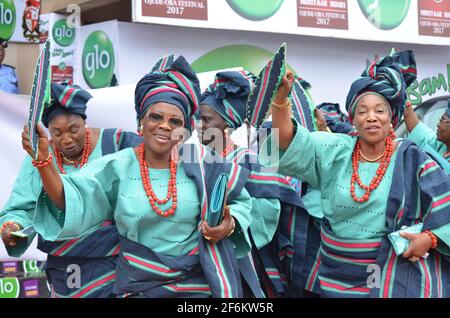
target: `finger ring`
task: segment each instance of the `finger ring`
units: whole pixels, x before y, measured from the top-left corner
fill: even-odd
[[[418,257],[412,256],[414,257],[410,257],[408,260],[412,262],[416,262],[420,259]]]
[[[212,237],[206,236],[204,234],[204,238],[209,241],[211,238]]]

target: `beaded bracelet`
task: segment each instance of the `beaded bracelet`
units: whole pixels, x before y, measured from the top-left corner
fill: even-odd
[[[438,240],[435,234],[433,233],[429,230],[425,230],[424,233],[426,233],[431,238],[432,242],[432,244],[431,249],[435,249],[436,248],[438,244]]]
[[[33,166],[39,168],[43,168],[47,166],[52,162],[53,158],[53,156],[51,152],[49,152],[49,154],[46,160],[40,161],[32,160],[32,162]]]
[[[291,103],[289,99],[288,99],[286,103],[284,104],[278,104],[272,101],[271,105],[272,107],[272,108],[283,111],[284,110],[288,109],[291,105]]]

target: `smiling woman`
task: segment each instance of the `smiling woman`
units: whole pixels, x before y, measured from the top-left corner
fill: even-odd
[[[148,109],[142,119],[141,132],[143,134],[146,146],[152,151],[147,153],[147,161],[152,162],[150,156],[151,152],[157,155],[170,154],[171,149],[180,141],[176,139],[172,139],[172,132],[175,130],[184,126],[184,117],[182,111],[172,104],[161,102],[157,102]],[[158,168],[158,164],[154,162],[150,165],[155,168]]]
[[[260,153],[261,162],[270,162],[268,156],[281,149],[279,172],[299,179],[321,190],[321,204],[324,215],[321,231],[322,240],[319,270],[321,295],[325,297],[448,297],[448,291],[444,287],[450,274],[450,264],[443,255],[450,256],[450,206],[445,204],[450,198],[450,178],[424,153],[409,141],[393,141],[390,131],[391,125],[395,126],[402,115],[406,102],[406,88],[416,77],[414,54],[410,51],[404,51],[383,58],[371,64],[351,86],[346,103],[349,118],[357,129],[358,136],[317,132],[311,133],[291,119],[287,97],[294,80],[294,75],[288,71],[277,91],[273,104],[284,107],[272,107],[273,127],[279,129],[280,145],[267,143],[265,148],[270,151]],[[400,233],[410,241],[408,249],[401,255],[396,255],[387,238],[388,234],[415,224],[422,225],[422,232],[418,234]],[[376,264],[381,271],[380,286],[375,289],[371,283],[368,266]],[[426,271],[439,266],[439,271]]]
[[[133,132],[123,132],[119,129],[108,129],[88,128],[86,122],[86,105],[92,95],[75,85],[57,84],[51,85],[52,102],[45,107],[42,120],[43,124],[49,129],[51,140],[41,140],[41,150],[46,152],[44,160],[37,166],[51,165],[57,174],[70,175],[102,156],[140,143],[140,138]],[[94,231],[82,236],[56,242],[44,239],[39,235],[38,249],[47,253],[46,276],[52,287],[52,295],[56,297],[106,297],[111,296],[115,278],[114,272],[117,260],[119,237],[116,227],[111,220],[107,220]],[[11,234],[15,230],[25,228],[32,228],[36,204],[36,199],[42,188],[41,178],[38,172],[34,167],[31,158],[26,158],[23,164],[9,199],[0,214],[0,221],[2,225],[2,238],[9,255],[16,257],[22,255],[36,236],[34,232],[26,238],[20,238]],[[65,283],[69,274],[65,271],[74,265],[78,266],[80,275],[80,286],[76,288],[71,288]]]
[[[45,190],[38,198],[34,227],[44,238],[53,240],[68,239],[88,233],[109,219],[116,221],[121,247],[116,273],[117,279],[114,288],[114,295],[124,297],[239,297],[244,296],[236,257],[249,252],[250,245],[247,233],[251,218],[250,214],[251,202],[249,195],[243,187],[249,172],[231,163],[225,163],[211,150],[200,145],[181,144],[176,134],[178,129],[192,131],[192,117],[197,108],[200,95],[198,78],[188,62],[181,56],[176,59],[170,55],[159,61],[151,72],[145,75],[136,85],[135,96],[135,110],[144,142],[134,149],[129,148],[98,160],[84,168],[77,174],[60,176],[51,165],[37,165]],[[205,225],[214,182],[222,173],[229,176],[227,203],[222,221],[215,227]],[[47,137],[42,129],[38,129],[41,140],[38,160],[45,161],[48,155],[44,147]],[[24,149],[31,153],[27,136],[23,134]],[[186,152],[193,156],[183,156]]]

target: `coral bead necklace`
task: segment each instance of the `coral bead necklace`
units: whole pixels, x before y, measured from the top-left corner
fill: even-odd
[[[351,179],[351,183],[350,192],[352,197],[355,202],[362,203],[368,200],[372,191],[374,191],[379,185],[386,172],[392,156],[394,147],[393,140],[389,137],[386,138],[385,150],[382,157],[382,161],[379,166],[374,177],[371,182],[368,186],[363,184],[360,178],[358,171],[359,164],[361,152],[360,147],[360,141],[357,142],[354,150],[352,156],[352,163],[353,171]],[[357,183],[359,187],[365,190],[364,195],[360,198],[358,198],[355,192],[355,183]]]
[[[158,215],[166,217],[170,216],[174,214],[177,207],[177,188],[176,184],[177,162],[171,158],[169,166],[170,166],[170,176],[168,190],[166,198],[162,199],[157,198],[156,194],[153,190],[150,180],[149,174],[151,173],[145,160],[145,147],[142,143],[138,148],[138,155],[140,168],[140,172],[143,186],[152,208]],[[172,198],[172,204],[170,209],[163,211],[156,205],[156,203],[160,205],[167,203]]]
[[[90,132],[88,128],[86,131],[85,144],[83,148],[82,155],[79,160],[79,164],[75,161],[71,161],[64,158],[63,154],[58,150],[60,149],[56,149],[55,154],[58,168],[61,174],[66,174],[66,172],[63,166],[63,164],[64,160],[65,160],[73,164],[76,168],[80,168],[84,166],[88,161],[91,150]]]

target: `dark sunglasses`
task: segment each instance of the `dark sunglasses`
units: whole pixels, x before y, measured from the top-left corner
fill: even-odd
[[[150,112],[147,114],[147,118],[153,123],[158,124],[160,124],[165,121],[164,120],[165,117],[162,115],[158,113],[153,112]],[[168,120],[169,124],[172,129],[179,128],[184,126],[184,121],[178,118],[170,117]]]

